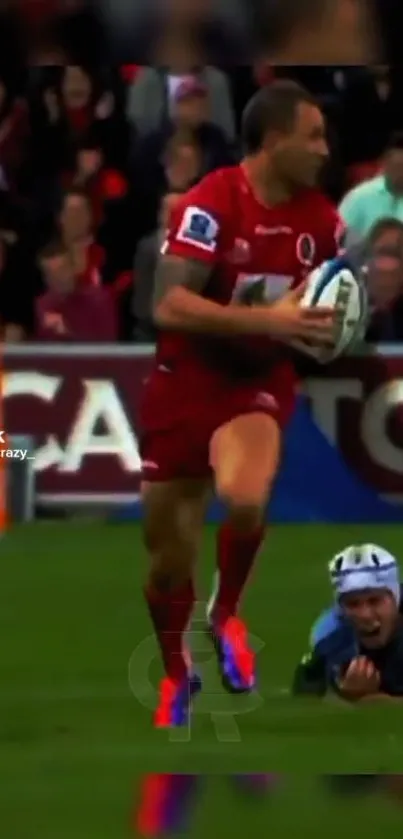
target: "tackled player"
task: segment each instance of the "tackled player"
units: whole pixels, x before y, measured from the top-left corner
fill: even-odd
[[[335,605],[321,614],[311,631],[311,650],[297,667],[294,677],[294,694],[324,696],[328,692],[333,693],[350,702],[401,699],[403,695],[403,610],[402,589],[398,564],[394,556],[381,547],[371,544],[347,547],[333,558],[329,565],[330,575],[336,601]]]
[[[280,81],[260,90],[249,103],[243,116],[244,159],[240,165],[211,173],[190,190],[177,205],[155,276],[155,319],[160,329],[154,366],[145,388],[140,418],[144,513],[144,541],[151,562],[145,595],[165,668],[155,720],[157,726],[179,725],[187,722],[190,699],[202,686],[182,643],[195,603],[193,576],[205,511],[212,487],[229,512],[217,536],[217,580],[206,618],[225,686],[233,692],[251,691],[255,684],[254,656],[248,645],[246,628],[237,614],[238,603],[264,536],[264,514],[281,456],[282,429],[293,411],[296,377],[288,345],[298,338],[326,345],[331,342],[336,317],[333,308],[300,308],[304,278],[315,266],[337,254],[340,223],[337,213],[315,186],[328,153],[325,124],[320,108],[310,94],[294,82]]]

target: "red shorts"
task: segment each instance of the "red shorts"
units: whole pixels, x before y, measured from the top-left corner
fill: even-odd
[[[250,413],[261,412],[274,417],[282,429],[293,412],[295,401],[295,374],[292,366],[288,363],[276,366],[269,374],[257,380],[239,382],[217,375],[201,379],[195,374],[193,378],[180,373],[155,369],[147,383],[140,418],[140,453],[142,461],[142,479],[148,481],[166,481],[183,478],[207,478],[212,474],[209,459],[210,440],[216,430],[238,416]]]

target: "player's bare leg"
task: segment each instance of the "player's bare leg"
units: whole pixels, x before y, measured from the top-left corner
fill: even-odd
[[[180,480],[176,481],[144,484],[142,490],[144,505],[144,540],[150,561],[148,578],[145,593],[150,615],[161,651],[166,677],[161,681],[160,700],[155,717],[155,724],[159,727],[167,727],[186,723],[192,695],[200,690],[201,685],[199,677],[192,673],[190,657],[184,648],[183,637],[190,620],[195,600],[193,581],[193,570],[197,555],[209,488],[204,481]]]
[[[228,517],[218,532],[216,585],[208,607],[208,621],[218,655],[223,682],[226,688],[233,692],[249,691],[255,686],[254,656],[248,646],[246,628],[237,615],[238,604],[264,536],[264,519],[265,509],[278,468],[281,445],[281,434],[278,424],[269,414],[253,413],[237,417],[216,431],[211,442],[211,462],[215,475],[216,493],[227,505]]]

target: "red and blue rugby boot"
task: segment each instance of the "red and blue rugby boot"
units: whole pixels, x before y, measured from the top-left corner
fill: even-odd
[[[229,693],[249,693],[256,687],[255,662],[255,655],[248,645],[248,636],[245,624],[237,617],[229,617],[222,625],[210,622],[208,630],[216,652],[222,684]]]
[[[195,673],[187,675],[184,679],[179,681],[165,676],[160,683],[159,699],[159,703],[154,715],[154,726],[158,728],[170,728],[187,725],[189,720],[193,698],[199,693],[202,687],[202,683],[200,677]]]

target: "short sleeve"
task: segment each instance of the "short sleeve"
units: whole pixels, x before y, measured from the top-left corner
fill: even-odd
[[[171,224],[160,253],[204,262],[213,266],[219,261],[222,250],[222,244],[225,231],[226,218],[222,208],[219,194],[214,194],[213,188],[202,181],[198,186],[192,189],[185,199],[181,201],[172,214]]]

